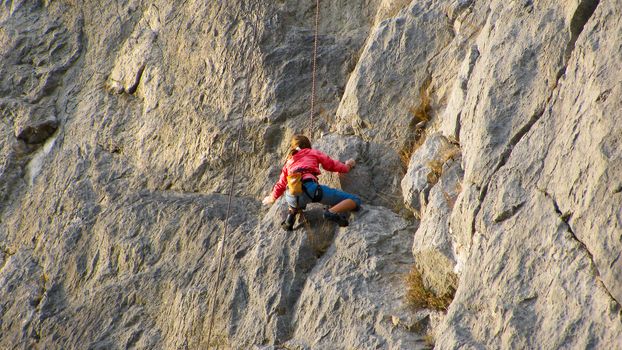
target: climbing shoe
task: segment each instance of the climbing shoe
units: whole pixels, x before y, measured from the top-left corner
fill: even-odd
[[[328,210],[325,210],[323,215],[326,220],[328,220],[332,221],[336,223],[341,227],[345,227],[349,224],[348,220],[345,215],[341,214],[333,213]]]
[[[281,223],[281,227],[285,230],[288,231],[292,231],[295,221],[296,217],[296,213],[290,213],[286,216],[288,217]]]

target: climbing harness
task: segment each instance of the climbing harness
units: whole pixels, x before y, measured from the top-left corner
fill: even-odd
[[[310,198],[313,203],[316,203],[321,201],[323,196],[323,192],[322,188],[318,182],[317,184],[317,181],[311,179],[307,179],[302,181],[303,182],[302,189],[305,194]],[[316,182],[317,185],[315,190],[313,194],[310,194],[307,189],[305,185],[303,184],[307,182]]]

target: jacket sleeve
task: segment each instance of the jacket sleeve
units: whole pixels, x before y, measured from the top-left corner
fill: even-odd
[[[278,199],[285,191],[287,187],[287,172],[288,174],[287,166],[283,166],[278,182],[274,185],[272,192],[272,196],[274,199]]]
[[[316,155],[319,162],[325,170],[335,172],[344,173],[348,173],[350,169],[347,165],[331,158],[322,152],[316,150]]]

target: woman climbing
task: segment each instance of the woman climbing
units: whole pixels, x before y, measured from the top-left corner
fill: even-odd
[[[262,202],[266,205],[271,205],[285,192],[289,209],[287,219],[280,225],[286,230],[292,230],[297,215],[300,211],[305,209],[307,204],[311,202],[318,202],[330,206],[324,213],[324,218],[335,222],[340,226],[348,226],[348,221],[345,214],[360,207],[361,201],[357,196],[323,185],[319,185],[317,178],[320,174],[319,165],[321,164],[324,170],[342,173],[347,173],[354,167],[355,161],[350,159],[343,163],[332,159],[321,151],[312,149],[309,139],[303,135],[294,135],[291,141],[290,149],[286,163],[283,167],[278,181],[273,188],[271,195],[265,197]]]

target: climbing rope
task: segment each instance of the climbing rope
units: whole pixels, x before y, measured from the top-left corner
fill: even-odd
[[[226,214],[223,233],[221,239],[219,247],[219,255],[217,268],[216,283],[212,297],[211,315],[209,323],[207,343],[208,347],[210,346],[214,320],[217,294],[220,287],[222,263],[223,259],[226,239],[228,231],[228,226],[231,208],[232,199],[237,167],[239,152],[239,145],[240,145],[244,122],[244,117],[248,108],[245,107],[239,124],[236,147],[235,148],[234,155],[235,153],[232,173],[230,175],[229,179],[230,187],[228,195],[228,201]],[[249,77],[247,77],[247,91],[251,91],[249,89]],[[218,349],[218,345],[216,345],[215,349]]]
[[[317,61],[317,53],[318,39],[319,27],[320,5],[320,0],[316,0],[315,26],[314,29],[314,42],[312,58],[312,76],[311,97],[310,118],[310,123],[308,135],[309,135],[309,139],[313,140],[314,122],[315,105],[316,85]],[[298,215],[299,215],[299,223],[301,220],[307,229],[307,232],[311,232],[310,227],[310,223],[304,214],[305,213],[301,210]]]
[[[316,89],[316,82],[317,60],[317,55],[318,33],[319,22],[320,6],[320,0],[316,0],[315,30],[314,35],[314,44],[312,60],[312,77],[311,100],[311,109],[310,113],[311,115],[309,135],[311,139],[313,138],[314,124],[315,101]]]
[[[216,280],[216,285],[211,299],[212,301],[208,331],[207,345],[210,347],[215,317],[216,303],[216,299],[221,283],[221,276],[222,264],[224,253],[225,243],[228,231],[228,226],[231,208],[233,193],[234,181],[236,174],[238,159],[240,145],[246,111],[246,106],[241,117],[238,131],[233,168],[229,178],[230,187],[228,197],[228,201],[226,214],[223,233],[220,241]],[[313,137],[316,84],[317,58],[318,29],[319,25],[319,10],[320,0],[316,0],[316,10],[315,23],[314,44],[312,62],[312,77],[311,100],[311,107],[310,136]],[[250,91],[249,84],[249,77],[247,77],[246,86],[247,84],[247,91]],[[218,349],[218,345],[216,345],[215,349]]]

